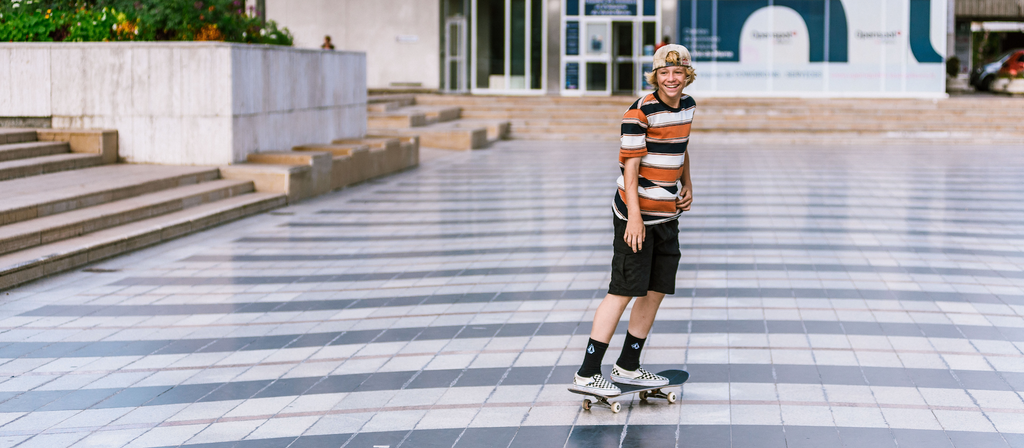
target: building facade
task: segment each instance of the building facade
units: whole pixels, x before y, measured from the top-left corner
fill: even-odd
[[[366,51],[369,88],[412,87],[478,94],[529,95],[593,95],[636,94],[647,89],[642,74],[648,69],[655,46],[665,38],[691,49],[699,80],[691,90],[707,96],[840,96],[917,97],[942,96],[945,91],[945,58],[953,48],[952,0],[352,0],[337,2],[322,0],[266,0],[267,15],[293,31],[297,46],[318,47],[329,34],[338,49]]]

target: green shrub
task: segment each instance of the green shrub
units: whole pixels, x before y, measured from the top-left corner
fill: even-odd
[[[68,36],[63,40],[71,42],[88,42],[107,41],[116,39],[115,31],[119,23],[125,20],[124,14],[118,14],[113,9],[103,8],[99,10],[89,10],[85,9],[77,11],[71,17],[68,28]]]
[[[54,41],[52,35],[57,30],[56,22],[52,18],[52,10],[44,9],[40,4],[35,4],[30,0],[12,2],[6,10],[0,12],[0,41],[15,42],[39,42]]]
[[[0,41],[73,41],[82,42],[128,40],[157,41],[221,41],[281,45],[292,45],[293,39],[287,28],[279,28],[274,21],[264,21],[251,9],[246,11],[244,0],[0,0]]]
[[[960,70],[961,60],[956,56],[951,56],[946,61],[946,71],[947,75],[951,77],[955,77],[959,74]]]

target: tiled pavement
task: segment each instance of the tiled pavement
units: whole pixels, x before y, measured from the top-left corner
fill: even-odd
[[[616,172],[614,143],[511,142],[481,152],[445,154],[411,171],[0,294],[0,446],[372,447],[591,447],[1024,447],[1024,156],[1018,148],[730,148],[693,145],[694,209],[680,220],[682,253],[677,294],[665,300],[643,360],[653,370],[683,365],[692,375],[678,404],[623,398],[623,412],[581,411],[579,398],[564,389],[580,361],[592,314],[607,286],[611,253],[611,198]],[[614,361],[624,324],[605,361]]]

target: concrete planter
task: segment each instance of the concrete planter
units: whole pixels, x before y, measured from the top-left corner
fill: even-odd
[[[1009,85],[1011,79],[1005,78],[997,78],[993,80],[988,89],[993,92],[1005,92]]]
[[[137,43],[0,43],[0,117],[52,117],[53,128],[101,128],[118,130],[120,157],[127,162],[181,165],[220,165],[244,161],[249,153],[286,149],[306,143],[327,142],[340,138],[360,137],[366,133],[366,62],[365,53],[298,49],[287,47],[200,42],[145,42]]]
[[[1014,79],[1009,79],[1004,88],[1006,93],[1017,94],[1024,94],[1024,78],[1012,78]]]

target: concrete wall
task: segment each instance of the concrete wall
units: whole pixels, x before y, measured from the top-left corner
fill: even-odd
[[[1017,20],[1024,19],[1024,0],[955,0],[955,13],[958,19],[965,18],[983,18],[992,19]]]
[[[364,136],[366,129],[366,92],[365,55],[353,52],[327,52],[284,47],[198,42],[154,43],[0,44],[0,117],[52,117],[53,128],[116,128],[120,137],[120,157],[127,162],[181,165],[219,165],[243,161],[248,153],[287,149],[300,144],[329,142],[333,139]]]
[[[323,0],[266,0],[267,17],[288,28],[295,35],[295,47],[320,48],[325,35],[330,35],[337,49],[367,53],[367,76],[370,88],[388,87],[398,83],[419,83],[425,88],[440,88],[440,5],[438,0],[369,0],[351,1]]]

